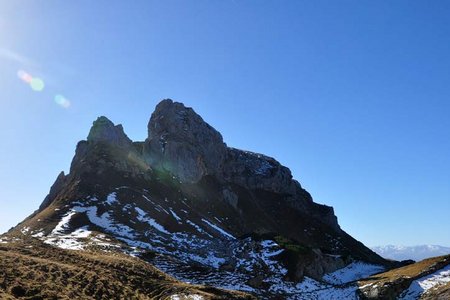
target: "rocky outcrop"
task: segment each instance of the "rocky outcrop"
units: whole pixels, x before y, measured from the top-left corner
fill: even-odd
[[[80,141],[77,145],[74,157],[71,164],[70,175],[76,174],[77,176],[89,172],[94,171],[99,175],[111,169],[127,173],[127,176],[135,177],[138,176],[145,176],[145,174],[150,168],[141,155],[142,151],[142,147],[141,143],[133,143],[124,132],[122,125],[116,125],[106,117],[102,116],[95,120],[86,140]]]
[[[281,165],[279,162],[272,158],[264,155],[232,148],[228,148],[226,160],[221,176],[227,181],[235,183],[246,187],[250,189],[261,189],[279,193],[295,194],[295,183],[292,179],[292,175],[289,169]]]
[[[107,117],[101,116],[94,121],[87,138],[87,142],[104,142],[112,144],[121,147],[127,147],[131,146],[132,142],[126,135],[124,132],[122,125],[114,125]]]
[[[322,253],[320,249],[312,249],[312,251],[302,256],[298,261],[296,266],[296,270],[294,280],[302,280],[304,276],[307,276],[314,279],[321,280],[323,275],[336,271],[336,270],[344,267],[351,262],[350,261],[339,256],[333,256],[327,255]]]
[[[261,190],[286,195],[286,204],[294,208],[317,217],[336,230],[340,230],[333,209],[324,205],[320,206],[314,204],[311,197],[292,176],[291,171],[273,158],[260,154],[228,147],[223,141],[222,135],[201,118],[192,108],[186,107],[181,103],[166,99],[158,104],[148,124],[148,137],[143,146],[143,157],[151,168],[170,173],[184,183],[196,184],[207,175],[213,176],[224,185],[236,184],[250,190]],[[238,200],[229,190],[225,190],[222,195],[223,199],[236,209]]]
[[[167,171],[178,177],[183,182],[196,183],[205,175],[215,175],[220,181],[235,183],[250,189],[261,189],[279,193],[295,194],[298,183],[292,179],[292,175],[289,169],[283,166],[273,158],[260,154],[227,147],[220,133],[203,120],[192,108],[186,107],[181,103],[166,99],[157,105],[148,125],[148,137],[144,149],[144,156],[152,167]]]
[[[151,117],[148,126],[148,138],[144,150],[144,156],[151,166],[155,168],[167,171],[178,177],[182,182],[193,183],[198,182],[203,176],[217,174],[221,168],[226,154],[226,146],[223,142],[222,136],[190,108],[185,107],[183,104],[167,99],[159,103]]]
[[[167,178],[174,178],[182,184],[199,184],[205,177],[212,177],[222,187],[217,199],[227,204],[237,212],[242,213],[242,205],[248,205],[236,191],[236,186],[248,191],[273,193],[274,197],[282,199],[282,204],[318,220],[336,231],[341,232],[332,207],[314,203],[309,193],[301,187],[300,183],[294,180],[290,170],[271,157],[261,154],[227,147],[220,133],[206,123],[193,109],[167,98],[159,103],[152,114],[148,126],[148,138],[143,142],[133,142],[127,137],[121,125],[116,125],[103,115],[94,121],[86,141],[79,141],[69,174],[80,174],[95,173],[97,177],[112,169],[126,173],[126,177],[151,179],[155,171],[161,171],[168,174]],[[251,204],[259,206],[263,203],[259,199],[257,203]],[[269,208],[272,203],[265,203]]]
[[[45,197],[44,201],[40,204],[39,211],[44,209],[49,206],[54,199],[57,195],[64,187],[67,180],[67,178],[64,172],[62,171],[58,176],[53,185],[51,186],[49,194]]]

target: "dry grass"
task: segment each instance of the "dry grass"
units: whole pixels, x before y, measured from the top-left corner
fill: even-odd
[[[394,269],[387,272],[378,274],[358,282],[360,289],[361,298],[374,299],[394,299],[410,286],[413,281],[424,276],[431,274],[444,267],[450,264],[450,255],[447,255],[423,260],[419,262],[399,268]]]
[[[394,269],[384,273],[378,274],[372,277],[370,277],[359,282],[360,285],[365,285],[370,283],[374,283],[381,284],[385,282],[393,282],[400,278],[414,278],[416,279],[426,275],[430,272],[433,272],[450,264],[450,255],[445,255],[447,256],[443,256],[426,259],[416,263],[412,264],[399,268]]]
[[[116,253],[91,252],[63,250],[46,245],[34,239],[4,244],[0,244],[0,299],[7,299],[131,299],[170,299],[170,296],[175,294],[186,295],[192,294],[201,295],[206,299],[253,299],[249,295],[238,292],[229,292],[209,287],[188,285],[178,281],[139,259]]]

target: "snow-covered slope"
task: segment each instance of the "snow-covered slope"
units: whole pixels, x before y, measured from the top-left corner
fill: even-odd
[[[403,246],[387,245],[385,246],[381,246],[371,247],[372,250],[381,256],[388,259],[398,260],[399,261],[411,259],[417,261],[419,261],[427,258],[450,254],[450,247],[446,247],[437,245],[427,245],[407,246]]]
[[[206,219],[195,214],[186,202],[182,206],[170,199],[164,199],[162,203],[153,198],[147,190],[141,190],[139,197],[136,190],[131,191],[128,187],[122,186],[112,191],[104,198],[94,195],[68,204],[59,212],[60,218],[52,230],[23,228],[22,234],[33,237],[60,248],[72,250],[88,250],[94,247],[103,251],[117,251],[144,259],[161,270],[182,281],[197,284],[204,284],[226,289],[250,292],[263,298],[282,297],[289,299],[355,299],[357,287],[354,281],[385,270],[383,266],[355,261],[346,266],[324,276],[322,280],[306,277],[300,282],[285,280],[289,270],[283,257],[287,250],[274,240],[254,237],[236,238],[223,227],[219,218]],[[340,255],[329,255],[329,260],[340,260]],[[133,201],[128,200],[125,195],[133,195]],[[89,220],[81,225],[78,220],[85,219]]]

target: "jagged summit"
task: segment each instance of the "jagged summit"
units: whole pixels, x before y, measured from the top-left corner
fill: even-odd
[[[223,140],[221,134],[203,120],[201,116],[196,113],[191,107],[187,107],[182,103],[174,101],[170,99],[165,99],[157,104],[148,124],[148,138],[150,139],[158,137],[162,134],[170,134],[175,139],[196,143],[205,142],[205,138],[212,137],[209,142],[223,145]]]
[[[324,275],[351,264],[352,268],[366,268],[364,272],[380,270],[389,263],[346,233],[340,228],[332,207],[315,203],[310,195],[292,176],[290,170],[273,158],[260,154],[228,147],[219,133],[190,108],[180,103],[167,99],[158,104],[148,123],[148,138],[144,141],[131,141],[125,134],[121,125],[115,125],[105,117],[100,117],[94,122],[87,139],[78,143],[69,174],[60,174],[38,210],[12,230],[10,234],[22,234],[42,240],[46,243],[60,247],[88,251],[91,247],[133,254],[153,264],[177,278],[192,282],[248,291],[263,297],[284,297],[287,290],[297,290],[296,284],[306,277],[321,280]]]
[[[153,113],[148,125],[149,138],[145,141],[144,155],[149,164],[155,167],[170,172],[176,176],[183,182],[196,183],[205,176],[210,175],[214,176],[222,183],[235,183],[250,188],[255,188],[294,195],[301,189],[299,183],[293,180],[291,171],[272,158],[261,154],[227,147],[220,133],[202,119],[193,109],[181,103],[167,99],[160,102]]]
[[[105,142],[114,144],[120,146],[126,146],[131,145],[132,142],[127,136],[124,132],[123,128],[121,124],[116,125],[105,116],[100,116],[94,121],[87,138],[87,142]]]
[[[144,155],[151,165],[168,171],[179,177],[182,182],[198,182],[203,176],[218,173],[222,167],[226,152],[226,146],[223,142],[221,134],[204,121],[192,108],[185,107],[182,103],[174,102],[169,98],[160,102],[153,113],[148,124],[148,138],[145,143]]]

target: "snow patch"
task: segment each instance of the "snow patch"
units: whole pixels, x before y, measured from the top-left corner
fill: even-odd
[[[181,223],[181,219],[182,220],[171,208],[170,211],[172,215],[177,221],[179,223]]]
[[[161,232],[166,234],[170,234],[163,226],[158,223],[153,219],[147,216],[147,213],[146,213],[141,209],[139,207],[135,207],[136,212],[138,213],[138,217],[137,217],[139,221],[148,223],[151,226]]]
[[[86,238],[92,233],[88,230],[88,226],[84,226],[67,235],[61,235],[53,234],[43,242],[63,249],[76,250],[83,250],[84,243],[78,239],[82,238]]]
[[[110,193],[107,197],[107,199],[108,200],[104,201],[110,205],[114,205],[112,204],[118,203],[117,196],[116,192],[112,192],[114,193]]]
[[[406,290],[400,295],[398,299],[418,299],[421,295],[429,290],[438,286],[446,284],[450,282],[450,265],[447,266],[439,270],[432,274],[423,277],[413,281],[407,290]]]
[[[202,219],[203,223],[204,222],[214,229],[219,232],[223,235],[231,239],[235,240],[236,238],[232,235],[221,228],[217,226],[216,225],[209,222],[208,220]]]
[[[76,215],[76,211],[70,211],[65,215],[64,215],[60,221],[52,231],[51,234],[54,234],[52,235],[63,233],[65,229],[67,229],[71,218],[75,213]]]
[[[101,216],[97,216],[97,206],[83,207],[75,206],[73,210],[81,213],[85,212],[88,217],[90,222],[104,229],[108,232],[112,233],[116,235],[125,237],[130,238],[134,238],[133,230],[127,226],[122,224],[118,224],[114,223],[110,216],[108,212],[103,213]]]
[[[204,298],[203,296],[195,294],[174,294],[176,295],[171,295],[169,299],[172,300],[203,300]]]
[[[343,284],[355,281],[369,276],[383,271],[386,269],[379,265],[374,265],[357,261],[359,262],[353,262],[347,266],[336,271],[332,273],[326,274],[323,278],[324,281],[331,284]]]
[[[211,238],[213,238],[210,234],[206,232],[199,226],[195,223],[189,220],[186,220],[187,223],[195,228],[198,232],[206,235],[210,237]]]
[[[22,234],[27,234],[30,229],[29,227],[25,227],[21,229]]]
[[[271,240],[265,240],[260,243],[263,248],[261,252],[261,257],[265,264],[270,268],[272,272],[284,275],[288,273],[287,269],[282,266],[278,261],[274,260],[272,260],[272,258],[280,254],[285,250],[281,249],[277,243]]]

